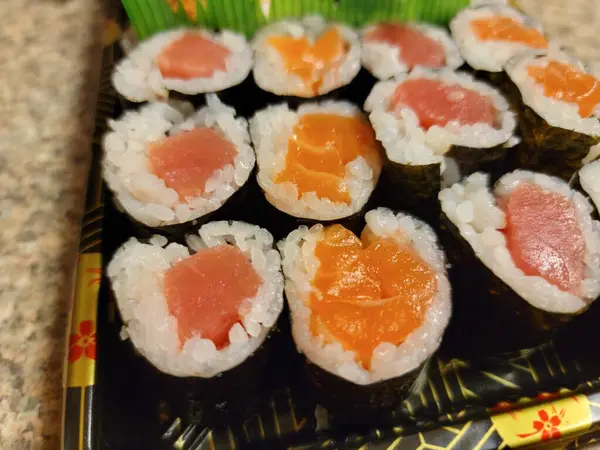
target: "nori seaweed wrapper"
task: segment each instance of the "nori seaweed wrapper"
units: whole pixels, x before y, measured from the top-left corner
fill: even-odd
[[[553,313],[536,308],[523,299],[489,269],[485,265],[476,255],[469,243],[462,238],[458,229],[446,215],[442,213],[440,238],[451,266],[449,274],[453,290],[453,322],[446,336],[448,346],[454,354],[472,356],[497,355],[535,347],[545,343],[552,339],[561,328],[579,314],[571,314]]]
[[[551,126],[529,107],[523,104],[519,111],[519,118],[520,130],[523,141],[517,148],[515,152],[515,165],[519,168],[540,172],[559,177],[568,182],[571,178],[583,165],[582,160],[589,154],[590,147],[600,142],[600,137],[592,136],[561,128]]]
[[[387,206],[410,213],[420,218],[436,228],[439,222],[440,212],[440,205],[438,199],[438,194],[442,187],[441,164],[411,165],[397,163],[389,159],[386,153],[386,161],[383,172],[384,196]],[[451,159],[458,169],[461,177],[465,177],[479,171],[489,172],[494,180],[500,177],[505,172],[505,161],[509,152],[514,150],[502,144],[491,148],[473,148],[462,146],[452,146],[444,156]]]
[[[523,141],[514,149],[510,163],[510,169],[523,169],[541,172],[558,177],[568,182],[571,178],[583,165],[582,160],[589,154],[590,147],[600,142],[600,136],[592,136],[558,127],[551,126],[531,108],[523,103],[519,89],[506,73],[490,74],[490,79],[503,93],[511,106],[518,115],[519,133]]]
[[[397,425],[401,421],[406,420],[405,413],[401,407],[402,402],[417,388],[419,375],[425,370],[426,362],[414,369],[400,376],[366,385],[356,384],[331,373],[305,359],[305,370],[315,396],[315,401],[327,409],[331,422],[339,426],[352,426],[353,429],[384,425]]]
[[[349,101],[361,106],[364,102],[375,82],[374,78],[367,72],[362,68],[358,75],[349,83],[324,94],[320,94],[309,97],[302,97],[290,95],[281,95],[261,89],[254,83],[258,92],[256,94],[258,107],[253,108],[255,112],[269,105],[274,105],[283,103],[287,103],[290,109],[296,110],[302,105],[306,103],[317,103],[329,100]],[[369,77],[373,78],[371,81]]]

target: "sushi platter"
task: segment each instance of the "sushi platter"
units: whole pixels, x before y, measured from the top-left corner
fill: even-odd
[[[600,143],[600,81],[519,9],[501,1],[432,3],[429,9],[391,0],[382,0],[370,8],[355,0],[289,1],[202,1],[123,0],[123,5],[106,2],[111,24],[135,30],[105,47],[89,184],[69,334],[86,336],[96,344],[67,355],[62,448],[99,450],[142,449],[501,449],[546,444],[573,450],[600,438],[600,363],[595,346],[600,309]]]

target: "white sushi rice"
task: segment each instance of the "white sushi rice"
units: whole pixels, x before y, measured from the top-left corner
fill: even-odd
[[[311,311],[309,305],[309,299],[314,289],[312,282],[320,264],[314,253],[316,243],[323,237],[323,227],[320,223],[310,228],[303,226],[289,234],[287,238],[278,243],[286,281],[285,290],[291,313],[293,336],[298,349],[313,363],[329,372],[354,383],[364,385],[400,376],[418,367],[437,350],[451,315],[451,287],[446,275],[445,256],[438,244],[436,234],[427,224],[411,216],[401,213],[395,214],[387,208],[378,208],[367,213],[365,217],[368,228],[377,236],[391,237],[403,243],[408,243],[436,274],[437,292],[425,315],[423,323],[410,334],[405,341],[398,345],[388,342],[382,342],[374,349],[370,369],[366,370],[357,360],[355,353],[345,349],[338,343],[324,343],[323,336],[314,336],[310,330]]]
[[[136,220],[151,227],[177,224],[196,219],[218,209],[247,181],[255,163],[255,156],[250,144],[247,122],[242,118],[236,118],[234,109],[220,102],[216,95],[208,94],[206,106],[194,112],[191,104],[184,102],[150,103],[137,110],[128,111],[117,120],[109,120],[110,130],[104,138],[103,174],[108,186],[113,192],[116,202]],[[193,198],[181,199],[176,191],[166,186],[164,181],[149,170],[149,144],[163,140],[169,135],[181,133],[199,127],[209,127],[219,131],[234,145],[238,153],[233,163],[219,170],[206,182],[204,195]]]
[[[378,82],[369,95],[363,108],[370,113],[369,117],[378,139],[383,145],[389,159],[397,163],[408,165],[421,165],[442,163],[445,155],[453,145],[485,149],[504,144],[513,145],[516,118],[505,99],[499,91],[485,83],[476,80],[469,74],[445,69],[437,71],[417,67],[407,75],[401,75],[390,80]],[[483,123],[471,125],[461,125],[456,121],[451,121],[442,127],[435,125],[426,130],[421,128],[416,112],[405,106],[391,110],[391,103],[397,86],[406,80],[425,79],[434,80],[449,85],[455,85],[474,91],[491,99],[496,112],[496,127]]]
[[[361,66],[361,48],[358,34],[347,26],[327,21],[320,16],[308,16],[297,20],[285,20],[268,25],[259,31],[253,39],[253,48],[255,52],[255,62],[253,73],[256,84],[262,89],[278,95],[287,95],[307,98],[316,96],[311,85],[307,85],[303,79],[295,74],[289,73],[279,52],[268,43],[269,38],[276,36],[289,36],[295,38],[305,37],[311,42],[315,42],[318,37],[332,26],[336,27],[341,36],[348,43],[348,50],[339,64],[325,73],[316,95],[322,95],[340,87],[349,84],[358,73]]]
[[[497,40],[480,40],[471,26],[473,20],[490,19],[499,16],[508,17],[525,26],[543,32],[540,26],[524,15],[512,8],[505,5],[488,3],[480,6],[464,9],[457,14],[450,23],[450,30],[463,58],[473,69],[491,72],[501,72],[506,62],[514,56],[532,50],[531,46],[523,43]]]
[[[303,115],[314,113],[331,113],[348,117],[362,116],[360,110],[349,102],[341,101],[325,101],[320,103],[305,103],[296,111],[290,109],[286,103],[269,107],[256,113],[250,121],[250,132],[256,153],[258,168],[257,179],[268,201],[278,209],[295,217],[319,220],[333,220],[351,215],[358,211],[365,205],[374,189],[380,174],[381,167],[371,167],[364,157],[360,156],[346,165],[344,181],[348,187],[352,203],[336,203],[326,198],[318,198],[315,192],[308,192],[299,197],[297,187],[292,182],[274,183],[274,177],[285,168],[288,144],[295,125]]]
[[[116,65],[112,78],[113,84],[116,90],[127,99],[134,102],[140,102],[167,98],[170,90],[189,95],[219,91],[241,83],[248,75],[252,67],[253,59],[252,49],[243,35],[226,30],[216,33],[196,28],[182,28],[158,33],[141,43]],[[217,70],[211,77],[196,78],[188,80],[163,77],[156,63],[157,56],[173,42],[180,38],[187,33],[196,33],[227,48],[230,52],[226,60],[226,71]]]
[[[443,189],[439,195],[442,210],[458,229],[462,238],[468,242],[481,262],[523,299],[536,308],[555,313],[575,313],[585,307],[600,294],[600,222],[591,219],[592,207],[585,197],[577,191],[570,189],[567,183],[555,177],[522,170],[518,170],[503,176],[498,182],[493,193],[489,186],[489,176],[482,173],[476,173],[449,188]],[[507,247],[506,238],[501,231],[506,225],[505,212],[497,205],[496,196],[503,197],[509,195],[522,182],[532,183],[564,196],[573,202],[585,242],[586,250],[585,257],[586,271],[579,296],[563,291],[540,276],[526,275],[515,263]]]
[[[575,69],[586,72],[585,66],[579,61],[566,53],[554,50],[545,53],[539,52],[524,54],[511,59],[506,65],[505,70],[520,91],[523,103],[528,106],[551,126],[558,127],[593,136],[600,136],[600,102],[596,107],[594,113],[589,118],[582,118],[579,113],[579,108],[577,104],[549,97],[544,94],[544,88],[528,75],[528,67],[546,67],[550,61],[557,61],[571,65]]]
[[[366,26],[362,31],[362,64],[376,77],[381,80],[385,80],[408,72],[410,68],[402,58],[401,50],[398,47],[385,42],[365,39],[368,34],[378,27],[378,24]],[[464,62],[459,52],[457,47],[446,30],[432,25],[417,23],[405,24],[411,27],[435,41],[443,48],[446,57],[445,63],[445,67],[454,70],[460,67]]]
[[[125,324],[123,335],[128,337],[140,353],[162,372],[181,377],[190,376],[208,378],[230,369],[242,363],[259,348],[275,323],[283,307],[283,279],[279,254],[273,247],[273,237],[267,230],[246,223],[221,221],[207,224],[200,228],[199,234],[189,237],[190,247],[197,250],[229,243],[236,246],[247,256],[262,282],[255,297],[246,299],[239,308],[243,326],[236,322],[229,331],[229,344],[218,351],[212,340],[196,336],[190,338],[181,346],[179,341],[177,319],[169,313],[163,285],[164,274],[179,262],[190,256],[188,248],[177,243],[166,244],[163,239],[152,239],[148,245],[132,238],[117,251],[107,268],[108,274],[121,316]]]
[[[579,179],[582,187],[591,199],[595,205],[597,210],[600,210],[600,159],[587,164],[579,171]]]

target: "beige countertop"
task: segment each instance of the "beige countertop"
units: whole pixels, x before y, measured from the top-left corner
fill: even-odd
[[[64,352],[67,309],[72,287],[72,273],[76,258],[77,241],[82,213],[100,60],[102,14],[100,0],[27,0],[0,2],[0,17],[10,17],[0,28],[0,66],[3,72],[0,89],[0,310],[0,449],[58,449],[61,418],[61,375]],[[600,0],[520,0],[523,8],[543,23],[547,31],[600,71],[600,38],[597,33],[600,23]]]
[[[89,150],[99,72],[102,19],[100,0],[26,0],[0,2],[0,16],[6,18],[0,30],[0,175],[0,446],[2,450],[38,448],[54,450],[59,448],[61,413],[61,378],[68,302],[72,287],[71,277],[75,261],[89,159]]]

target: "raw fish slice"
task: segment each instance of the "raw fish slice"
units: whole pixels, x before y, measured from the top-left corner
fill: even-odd
[[[229,344],[228,334],[232,326],[241,320],[239,311],[243,301],[255,297],[262,280],[253,267],[251,263],[238,247],[226,244],[202,250],[178,263],[164,274],[164,290],[170,314],[176,318],[180,343],[183,346],[187,340],[195,336],[211,340],[219,350]]]
[[[156,62],[163,78],[188,80],[196,78],[205,78],[212,77],[216,71],[225,71],[226,67],[226,61],[231,52],[225,47],[197,33],[186,33],[165,48],[156,58]]]
[[[578,295],[582,280],[585,278],[585,241],[577,217],[575,206],[571,201],[559,194],[543,189],[536,184],[522,183],[503,201],[507,219],[506,234],[508,248],[516,265],[528,275],[540,276],[565,291]]]
[[[160,178],[164,180],[167,187],[174,189],[182,199],[197,197],[204,194],[206,182],[212,177],[215,171],[233,163],[238,152],[235,146],[218,132],[210,128],[193,128],[195,129],[171,136],[160,142],[150,145],[150,164],[152,172]]]
[[[422,128],[427,129],[435,125],[443,127],[450,121],[456,121],[461,125],[471,125],[479,123],[484,123],[494,127],[495,119],[495,110],[491,99],[472,90],[467,89],[457,85],[449,85],[436,81],[423,78],[409,79],[397,85],[391,104],[393,111],[402,106],[408,107],[416,113]]]
[[[318,198],[327,198],[334,202],[344,202],[349,204],[351,200],[348,187],[344,180],[346,164],[352,162],[359,156],[363,156],[368,162],[378,166],[380,162],[377,145],[373,131],[363,118],[349,117],[326,113],[304,114],[294,128],[288,146],[285,167],[275,178],[275,183],[292,182],[297,188],[300,196],[307,192],[315,192]]]
[[[398,346],[409,334],[423,322],[425,313],[436,293],[437,283],[434,273],[409,246],[389,237],[376,239],[372,233],[364,233],[367,242],[363,242],[351,232],[340,225],[333,225],[325,230],[324,237],[316,244],[315,255],[321,264],[313,280],[313,285],[318,294],[313,294],[310,301],[311,314],[311,330],[314,335],[324,335],[326,340],[341,343],[346,350],[354,351],[365,368],[369,368],[374,349],[384,341]]]
[[[395,23],[385,23],[379,25],[364,36],[366,41],[382,42],[399,48],[399,59],[411,69],[418,65],[431,68],[439,68],[445,65],[446,56],[443,46],[414,27]]]
[[[514,42],[528,45],[529,47],[543,49],[548,47],[548,42],[540,31],[534,28],[525,26],[513,18],[499,15],[494,17],[472,20],[471,26],[476,36],[481,40],[486,41],[488,40]]]
[[[528,74],[535,80],[536,84],[541,85],[544,90],[544,95],[559,100],[576,104],[579,109],[579,115],[583,118],[587,118],[591,116],[600,102],[600,83],[595,77],[560,61],[552,60],[544,67],[533,65],[528,68]]]

